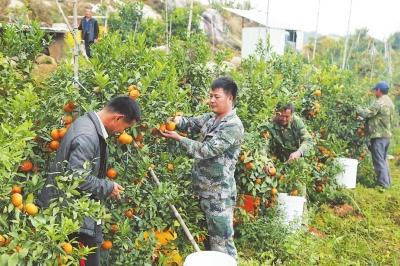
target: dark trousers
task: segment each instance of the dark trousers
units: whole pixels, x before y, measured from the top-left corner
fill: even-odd
[[[78,242],[89,248],[96,247],[96,249],[90,254],[86,257],[85,266],[100,266],[100,244],[98,244],[98,238],[89,236],[84,234],[74,234],[70,236],[71,239],[76,238]]]
[[[387,162],[387,155],[390,142],[390,138],[375,138],[371,139],[369,149],[371,153],[373,162],[374,169],[376,173],[377,177],[377,183],[385,188],[389,188],[391,184],[391,179],[389,170],[389,166]]]
[[[90,41],[87,39],[84,40],[86,54],[89,58],[93,57],[91,56],[90,45],[91,45],[95,42],[94,41]]]

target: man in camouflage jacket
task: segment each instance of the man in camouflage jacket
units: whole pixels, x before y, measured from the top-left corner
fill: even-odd
[[[197,141],[184,137],[173,131],[166,131],[163,136],[179,141],[186,150],[189,155],[194,158],[194,163],[192,169],[192,181],[194,194],[199,197],[201,208],[205,214],[208,228],[210,249],[216,251],[226,253],[236,258],[237,254],[233,239],[233,211],[236,199],[236,185],[234,177],[235,167],[240,151],[240,147],[244,134],[244,129],[241,121],[233,108],[237,93],[237,86],[234,81],[228,78],[219,78],[212,83],[210,95],[210,106],[213,112],[197,117],[192,118],[188,117],[175,117],[178,129],[191,132],[200,133],[200,140]]]
[[[388,164],[386,160],[388,150],[392,133],[391,134],[391,129],[394,117],[394,104],[388,95],[389,87],[385,82],[379,82],[373,89],[377,100],[368,108],[359,108],[358,112],[360,116],[366,119],[366,130],[367,135],[370,139],[370,143],[369,148],[371,152],[374,167],[377,177],[377,181],[379,185],[385,188],[389,188],[391,184],[391,179]]]
[[[272,154],[282,161],[293,160],[305,155],[310,151],[314,144],[311,136],[307,130],[305,125],[301,118],[293,114],[294,110],[294,106],[291,104],[278,104],[276,115],[273,120],[261,127],[269,132],[267,149],[266,150],[268,155]]]

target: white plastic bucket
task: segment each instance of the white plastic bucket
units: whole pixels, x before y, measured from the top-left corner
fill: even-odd
[[[349,158],[338,158],[337,160],[339,164],[343,165],[343,172],[339,174],[336,177],[337,184],[345,188],[355,188],[356,186],[357,169],[358,165],[358,160]]]
[[[221,252],[213,251],[199,251],[201,252],[197,252],[193,253],[186,257],[184,264],[184,266],[236,266],[237,264],[236,260],[234,258],[227,254]]]
[[[306,202],[305,197],[299,196],[290,196],[285,193],[278,193],[278,209],[282,216],[284,224],[294,229],[298,229],[301,227],[304,210],[304,206]]]

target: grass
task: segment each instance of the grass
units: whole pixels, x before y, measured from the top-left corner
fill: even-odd
[[[309,212],[309,226],[316,229],[320,236],[307,232],[300,232],[295,235],[288,236],[284,244],[285,253],[276,254],[270,250],[252,250],[246,251],[242,250],[240,264],[244,266],[267,265],[400,265],[400,168],[396,163],[397,158],[391,162],[392,187],[384,191],[358,184],[355,190],[343,190],[343,194],[351,207],[349,213],[339,215],[337,207],[325,204],[311,208]],[[390,149],[390,154],[398,154],[400,150],[400,129],[396,129],[392,141],[392,145]],[[284,261],[280,262],[280,257],[286,257]]]

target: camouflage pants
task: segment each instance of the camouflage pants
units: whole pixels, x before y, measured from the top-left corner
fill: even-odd
[[[222,199],[200,198],[200,204],[201,208],[205,214],[206,219],[208,228],[209,242],[211,250],[225,253],[237,259],[237,253],[236,248],[234,244],[233,237],[234,233],[233,226],[233,211],[235,204],[235,200],[230,198],[228,199]]]

